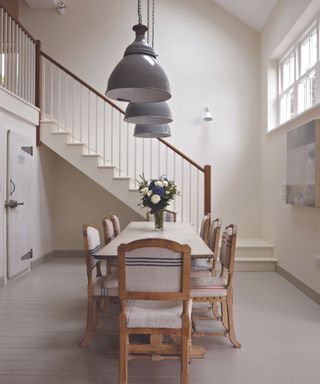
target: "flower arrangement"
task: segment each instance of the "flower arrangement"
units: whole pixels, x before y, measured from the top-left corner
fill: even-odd
[[[151,208],[151,214],[155,214],[155,225],[159,227],[160,230],[163,226],[163,211],[176,196],[180,195],[180,193],[177,189],[175,182],[171,180],[164,176],[162,176],[158,179],[145,180],[144,176],[140,176],[141,180],[142,181],[138,181],[139,186],[138,190],[142,196],[140,205]],[[158,221],[162,221],[162,223]]]

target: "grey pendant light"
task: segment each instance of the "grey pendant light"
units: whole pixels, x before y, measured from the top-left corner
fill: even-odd
[[[134,103],[130,102],[127,106],[124,119],[125,122],[136,124],[166,124],[172,122],[172,117],[170,109],[166,102],[146,103]]]
[[[141,7],[141,0],[138,0],[138,7],[139,24],[133,26],[136,36],[135,41],[127,47],[123,58],[114,69],[109,78],[106,92],[106,96],[116,100],[135,102],[156,102],[168,100],[171,96],[169,82],[165,73],[161,66],[156,62],[156,55],[152,47],[148,45],[145,38],[145,34],[148,30],[148,27],[142,24]]]
[[[140,138],[161,138],[170,137],[171,133],[170,128],[168,124],[158,124],[154,125],[140,124],[136,124],[134,132],[134,136]]]

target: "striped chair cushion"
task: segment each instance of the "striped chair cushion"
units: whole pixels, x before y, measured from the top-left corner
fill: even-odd
[[[126,253],[126,291],[157,292],[181,292],[182,270],[182,258],[181,254],[164,248],[143,248],[131,251]]]
[[[202,277],[191,277],[191,297],[223,297],[227,296],[227,279],[219,277],[204,276]]]
[[[173,301],[153,301],[129,300],[127,310],[127,324],[128,328],[171,328],[180,329],[182,326],[181,316],[183,311],[183,306],[181,302]],[[191,316],[192,301],[189,304],[190,311],[189,316]]]
[[[105,276],[101,276],[97,278],[94,282],[94,295],[97,296],[118,296],[118,278],[117,273],[112,273],[112,274]]]
[[[90,226],[88,226],[86,230],[87,231],[88,247],[88,251],[90,258],[90,263],[93,268],[96,264],[97,262],[98,261],[94,259],[94,255],[103,247],[101,247],[99,231],[95,228]]]

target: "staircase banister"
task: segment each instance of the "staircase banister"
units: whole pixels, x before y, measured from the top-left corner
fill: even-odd
[[[37,41],[26,29],[12,14],[8,11],[4,5],[0,3],[0,9],[2,8],[15,22],[24,33],[25,33],[36,45]]]
[[[41,51],[41,55],[44,57],[59,68],[77,81],[97,96],[102,99],[120,112],[120,113],[124,114],[124,111],[118,106],[105,96],[96,90],[91,86],[76,75],[71,71],[58,62],[47,54],[45,52]]]

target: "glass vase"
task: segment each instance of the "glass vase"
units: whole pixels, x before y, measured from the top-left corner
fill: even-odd
[[[163,220],[164,212],[163,210],[159,210],[154,213],[154,218],[155,228],[156,232],[158,230],[163,230]]]

